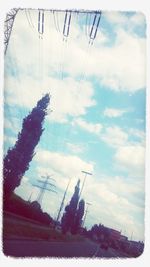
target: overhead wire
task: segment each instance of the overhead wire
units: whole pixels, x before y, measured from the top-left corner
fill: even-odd
[[[85,56],[84,63],[83,65],[87,66],[87,60],[88,60],[91,53],[91,48],[93,44],[97,34],[98,26],[99,26],[101,13],[97,12],[92,12],[94,13],[88,12],[87,11],[86,18],[86,24],[85,22],[86,30],[86,36],[87,36],[89,40],[87,44],[87,49],[85,49]],[[69,29],[71,18],[71,12],[68,16],[68,12],[66,11],[64,20],[63,35],[64,36],[62,40],[66,42],[65,49],[66,47],[69,33]],[[67,127],[66,133],[67,139],[65,139],[65,134],[64,132],[63,141],[61,147],[62,151],[64,151],[64,147],[71,133],[72,124],[71,122],[70,127]],[[86,67],[83,72],[83,73],[78,81],[78,85],[80,89],[81,88],[83,83],[86,79],[87,76],[86,71]],[[60,72],[62,75],[62,81],[63,79],[63,62],[61,68]],[[80,13],[79,12],[76,14],[78,17],[78,22]],[[94,15],[92,20],[92,14]],[[91,27],[91,23],[92,21],[92,25]],[[65,54],[64,52],[63,57]],[[64,60],[61,61],[64,62]]]
[[[29,9],[28,8],[27,12],[29,16],[30,23],[33,29],[36,30],[32,20],[32,17]]]
[[[92,12],[86,14],[85,24],[86,34],[86,35],[88,39],[87,48],[85,50],[85,56],[83,64],[84,67],[85,65],[85,68],[79,80],[78,81],[78,86],[79,92],[82,87],[83,82],[87,81],[86,80],[87,75],[86,66],[88,66],[88,61],[92,51],[91,52],[91,48],[93,44],[97,34],[98,27],[100,22],[101,14],[100,15],[98,18],[98,21],[97,18],[97,13],[94,14],[93,23],[92,22],[92,27],[90,28],[92,17]],[[70,132],[71,134],[71,130],[70,128]],[[96,19],[97,21],[97,23],[96,24]],[[68,134],[67,136],[69,136]]]
[[[27,9],[25,9],[25,12],[26,18],[30,27],[32,28],[32,25],[30,23],[27,12]]]
[[[27,21],[32,31],[37,34],[38,33],[33,23],[31,15],[28,9],[25,9],[25,13]]]
[[[72,14],[71,11],[68,11],[66,10],[64,22],[63,31],[63,39],[64,47],[63,51],[64,49],[63,53],[62,64],[61,68],[62,66],[61,73],[61,78],[63,81],[64,75],[64,64],[65,54],[67,47],[68,40],[70,29],[71,18]]]
[[[58,29],[56,21],[55,12],[56,11],[53,11],[53,15],[55,28],[58,33]]]
[[[43,43],[44,27],[44,10],[39,10],[38,15],[38,25],[39,41],[39,86],[42,87],[43,87],[43,65],[44,67],[43,58]]]
[[[58,39],[60,36],[60,43],[59,41],[60,47],[60,48],[57,55],[57,61],[56,76],[59,81],[58,80],[58,85],[60,85],[60,83],[63,79],[63,69],[64,53],[65,45],[63,41],[63,32],[64,31],[60,30],[59,23],[59,18],[60,12],[55,10],[54,12],[54,9],[51,13],[51,18],[53,19],[54,27],[58,35]],[[60,126],[59,135],[58,132],[58,126],[54,124],[58,123],[54,121],[52,124],[53,126],[53,133],[55,136],[55,145],[53,142],[53,150],[54,148],[56,152],[57,151],[60,149],[61,137],[62,129],[62,124],[60,124],[59,128]],[[57,111],[54,110],[54,114],[56,112],[57,114]],[[53,42],[53,39],[52,40]]]
[[[63,32],[63,40],[62,38],[63,45],[62,62],[60,71],[61,77],[61,81],[63,81],[64,77],[64,65],[65,55],[68,48],[68,44],[69,44],[68,40],[70,32],[70,27],[71,23],[72,13],[71,11],[66,10],[64,19]],[[65,136],[68,136],[69,130],[70,132],[70,127],[67,127],[67,123],[66,126],[66,131],[63,131],[63,135],[62,137],[63,141],[61,141],[60,149],[63,153],[64,152],[65,144],[66,141]]]
[[[58,18],[58,12],[53,10],[53,12],[54,24],[57,32],[61,34],[59,23]]]
[[[56,12],[56,18],[57,24],[58,32],[61,33],[60,28],[58,17],[58,12]]]
[[[89,28],[88,25],[88,18],[86,17],[87,28],[88,38],[88,45],[87,49],[86,54],[87,55],[85,59],[86,63],[87,67],[88,66],[87,61],[91,53],[91,48],[97,35],[97,33],[101,17],[101,11],[95,11],[93,14],[94,14],[93,23],[92,21],[92,26],[90,27],[91,22],[92,18],[92,13],[90,11],[89,16],[90,16],[89,19]],[[85,70],[82,75],[80,81],[80,85],[81,83],[81,81],[85,81],[86,77],[86,70]]]

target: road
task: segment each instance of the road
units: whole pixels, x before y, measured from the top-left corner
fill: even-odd
[[[37,241],[31,240],[17,240],[14,239],[10,240],[5,240],[3,244],[3,250],[5,255],[17,257],[58,257],[68,258],[77,257],[84,257],[93,258],[98,257],[102,258],[103,257],[107,258],[118,257],[124,257],[124,255],[110,248],[108,250],[104,250],[99,247],[96,243],[90,241],[84,242],[55,242],[36,240]]]

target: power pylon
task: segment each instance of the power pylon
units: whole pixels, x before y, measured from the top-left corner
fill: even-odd
[[[15,9],[12,9],[7,13],[6,18],[4,25],[4,54],[6,54],[7,49],[10,38],[10,37],[12,30],[15,18],[19,9],[13,8]]]
[[[38,195],[37,200],[37,201],[40,205],[42,202],[43,197],[46,190],[49,191],[56,193],[57,193],[56,191],[50,188],[47,188],[47,186],[53,187],[56,188],[56,186],[52,183],[51,183],[47,180],[51,180],[50,179],[54,181],[56,181],[48,175],[46,176],[41,176],[46,179],[44,180],[36,180],[40,183],[39,185],[37,184],[32,185],[41,189]]]

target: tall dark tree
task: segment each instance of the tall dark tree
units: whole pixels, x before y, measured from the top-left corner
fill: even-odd
[[[74,234],[77,234],[78,233],[80,229],[82,224],[82,220],[84,213],[85,206],[85,202],[82,198],[82,200],[80,200],[77,211],[76,211],[74,223],[72,229],[72,231],[70,231]]]
[[[69,205],[66,206],[65,211],[62,218],[61,222],[62,228],[63,233],[66,233],[68,231],[72,231],[72,229],[74,225],[76,213],[79,200],[79,193],[80,187],[79,189],[80,181],[79,179],[76,186],[75,185],[75,190],[70,202]]]
[[[50,101],[50,97],[47,93],[43,98],[38,101],[36,107],[33,108],[33,109],[29,115],[23,119],[22,128],[21,132],[18,134],[18,138],[13,148],[10,148],[7,153],[7,154],[4,159],[3,171],[4,181],[4,197],[5,199],[10,196],[10,195],[14,190],[14,189],[20,185],[21,179],[25,173],[29,168],[29,164],[31,161],[34,155],[34,150],[39,141],[43,131],[44,130],[42,126],[43,126],[44,119],[47,114],[47,108]]]

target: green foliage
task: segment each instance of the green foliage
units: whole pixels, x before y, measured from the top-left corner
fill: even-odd
[[[37,105],[31,112],[28,116],[23,119],[22,129],[20,133],[18,135],[18,139],[15,144],[14,147],[9,149],[5,158],[4,159],[3,176],[4,174],[4,198],[7,198],[15,189],[17,187],[20,185],[21,179],[25,173],[29,168],[29,164],[31,161],[34,155],[34,150],[39,141],[41,136],[44,129],[42,127],[45,116],[47,113],[47,109],[50,99],[50,98],[49,94],[46,94],[42,99],[38,101]]]

